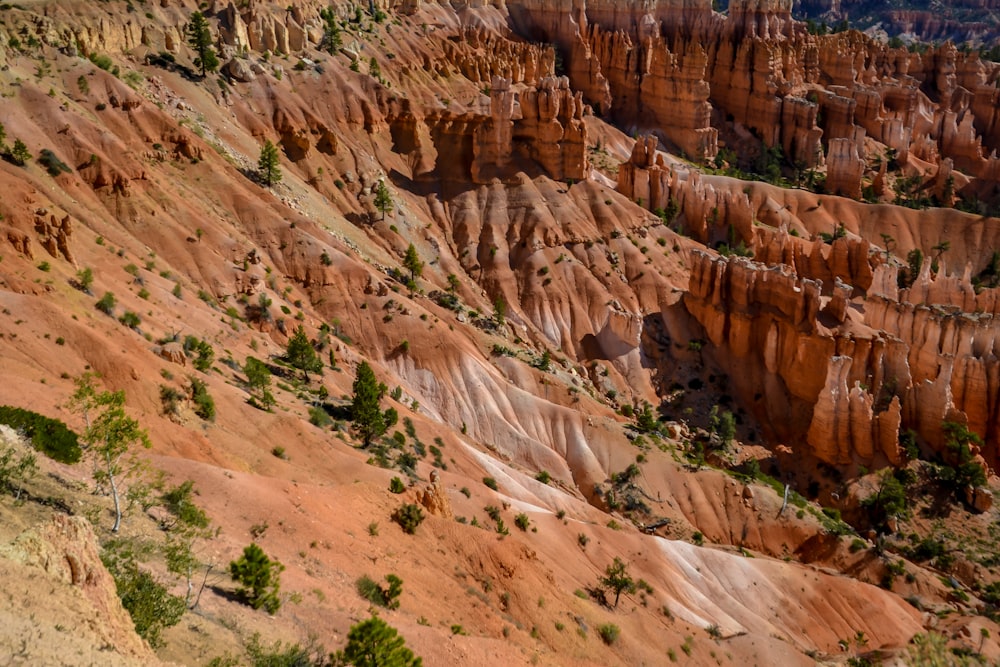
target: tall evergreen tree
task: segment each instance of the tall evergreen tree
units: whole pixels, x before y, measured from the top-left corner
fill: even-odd
[[[411,243],[408,247],[404,257],[403,265],[410,273],[411,281],[414,281],[422,275],[422,271],[424,264],[420,259],[415,246]]]
[[[386,213],[393,209],[393,201],[390,193],[384,182],[380,180],[376,187],[374,203],[375,207],[382,213],[382,220],[385,220]]]
[[[213,38],[207,21],[202,13],[197,11],[192,14],[186,29],[188,43],[197,54],[194,62],[195,66],[200,68],[202,77],[206,76],[207,72],[215,72],[219,66],[219,61],[212,46]]]
[[[308,382],[308,371],[319,372],[322,368],[322,363],[305,331],[304,326],[300,324],[289,341],[286,351],[286,359],[293,367],[303,371],[305,381]]]
[[[270,140],[266,140],[261,149],[258,164],[258,172],[259,176],[266,184],[269,188],[274,184],[280,182],[282,178],[282,174],[280,168],[280,161],[278,149]]]
[[[372,369],[367,362],[362,362],[358,367],[353,387],[352,414],[353,428],[363,440],[363,444],[366,448],[377,438],[384,434],[390,426],[390,421],[394,422],[395,411],[381,411],[380,402],[386,391],[386,386],[378,381]]]
[[[331,6],[320,11],[320,16],[323,21],[324,29],[324,33],[320,43],[320,47],[332,55],[342,47],[342,38],[339,23]]]

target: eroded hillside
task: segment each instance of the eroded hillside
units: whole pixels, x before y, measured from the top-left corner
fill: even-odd
[[[967,653],[997,659],[994,519],[987,474],[997,465],[997,218],[997,66],[946,45],[923,54],[888,47],[854,32],[815,36],[790,17],[791,2],[732,3],[725,17],[707,3],[512,0],[464,5],[413,0],[372,4],[201,5],[220,67],[203,77],[187,35],[194,4],[30,2],[0,8],[0,92],[8,158],[1,164],[0,402],[60,419],[82,433],[89,418],[69,400],[85,371],[99,374],[98,389],[125,391],[128,413],[148,429],[153,447],[141,457],[173,487],[189,479],[215,530],[197,540],[198,561],[213,564],[196,609],[165,631],[156,654],[163,661],[200,665],[226,653],[243,662],[252,636],[339,647],[372,605],[355,590],[359,577],[403,579],[399,609],[380,611],[426,664],[807,664],[903,658],[914,637],[933,632]],[[74,629],[115,597],[94,553],[117,537],[141,546],[139,565],[183,596],[186,583],[168,570],[169,511],[134,497],[119,536],[109,534],[111,500],[94,489],[87,451],[73,467],[44,460],[23,502],[2,499],[3,550],[12,580],[0,650],[25,663],[90,664],[102,650],[123,664],[150,664],[150,649],[119,623]],[[273,617],[238,603],[226,567],[253,540],[284,565],[282,606]],[[368,448],[351,425],[353,384],[362,361],[371,365],[399,422]],[[640,585],[614,606],[597,581],[619,557]],[[300,326],[322,363],[303,374],[287,363],[287,346]],[[403,502],[419,505],[428,518],[409,536],[389,518]],[[268,187],[257,171],[264,142],[277,145],[281,178]],[[261,360],[273,375],[273,408],[250,378],[248,356]],[[905,487],[903,509],[881,502],[889,476]],[[74,637],[63,654],[41,649],[61,632]],[[93,577],[45,565],[85,561]],[[949,488],[960,463],[976,483]],[[400,495],[388,491],[393,476],[407,481]],[[33,609],[35,626],[14,621]]]

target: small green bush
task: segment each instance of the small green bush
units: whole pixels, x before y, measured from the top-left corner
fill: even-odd
[[[527,514],[523,513],[520,513],[515,516],[515,524],[521,531],[526,531],[530,524],[530,520]]]
[[[404,492],[406,488],[402,480],[399,477],[395,476],[391,479],[389,490],[394,494],[400,494]]]
[[[599,635],[606,645],[612,645],[618,638],[620,634],[620,629],[617,625],[609,623],[601,625],[597,628]]]
[[[123,315],[119,317],[119,322],[123,325],[131,329],[137,329],[141,323],[141,317],[136,313],[132,311],[126,311]]]
[[[116,299],[112,292],[108,291],[96,302],[95,306],[98,310],[108,315],[113,316],[114,310],[117,303]]]
[[[484,477],[483,480],[484,485],[493,490],[496,491],[498,490],[498,485],[495,479],[491,477]]]
[[[401,506],[393,513],[392,518],[407,534],[414,534],[417,528],[424,519],[423,513],[420,507],[415,504],[409,503]]]
[[[314,406],[309,408],[309,420],[311,424],[320,428],[325,428],[331,425],[333,420],[325,410]]]
[[[376,605],[390,609],[395,609],[399,607],[399,597],[402,591],[402,580],[394,574],[390,574],[385,577],[389,587],[383,587],[365,574],[356,581],[356,589],[359,595]]]
[[[189,377],[191,398],[194,404],[194,411],[198,416],[207,421],[213,421],[216,414],[216,410],[214,400],[209,393],[205,382],[195,377]]]

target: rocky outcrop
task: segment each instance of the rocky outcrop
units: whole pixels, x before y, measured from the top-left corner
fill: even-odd
[[[33,590],[32,597],[37,595],[42,578],[46,595],[59,609],[44,608],[46,603],[19,599],[11,609],[18,608],[31,618],[30,636],[35,640],[27,643],[23,655],[28,656],[27,663],[42,664],[64,663],[69,650],[73,649],[75,657],[87,664],[94,663],[114,665],[151,665],[160,663],[144,641],[135,634],[133,622],[119,600],[114,581],[101,562],[93,529],[85,518],[57,515],[47,524],[25,531],[12,543],[0,546],[0,555],[15,574],[20,572],[29,590],[23,591],[18,583],[6,580],[5,591],[13,599]],[[9,636],[17,637],[23,620],[0,613]],[[74,623],[73,632],[67,637],[60,624],[69,618]],[[62,643],[57,636],[65,636],[69,645],[53,646]]]
[[[992,310],[978,314],[964,313],[960,307],[997,307],[997,290],[985,290],[977,296],[966,275],[931,277],[928,264],[910,290],[894,291],[895,273],[871,257],[862,264],[866,244],[841,237],[824,257],[805,254],[798,238],[781,254],[762,243],[761,259],[776,263],[770,266],[735,257],[727,259],[694,252],[690,288],[684,299],[685,308],[704,329],[713,361],[727,371],[743,401],[779,440],[805,446],[819,459],[834,465],[900,463],[899,432],[911,428],[930,451],[944,452],[946,438],[942,425],[945,421],[959,421],[985,440],[981,455],[990,466],[997,466],[1000,403],[990,388],[1000,374],[996,352],[1000,338]],[[923,298],[956,304],[952,306],[913,305],[910,301]],[[831,284],[804,277],[817,269],[832,278]],[[857,298],[866,282],[871,288],[864,299]]]
[[[489,115],[440,111],[423,115],[412,105],[404,102],[386,110],[386,119],[392,130],[396,150],[408,154],[416,175],[485,184],[491,183],[494,179],[509,180],[522,171],[532,175],[543,173],[556,180],[584,180],[590,175],[587,154],[587,131],[584,118],[588,111],[580,93],[573,93],[566,78],[544,77],[534,86],[515,85],[508,79],[494,77],[491,83]]]
[[[62,257],[72,264],[75,264],[72,252],[69,245],[73,230],[73,226],[70,216],[66,215],[60,219],[54,214],[50,214],[46,209],[40,209],[35,212],[35,229],[40,245],[53,257]]]

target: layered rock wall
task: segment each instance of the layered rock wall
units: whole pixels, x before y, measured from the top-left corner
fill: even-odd
[[[946,421],[962,422],[984,439],[983,458],[990,466],[997,466],[1000,426],[1000,331],[993,313],[966,314],[957,307],[914,305],[906,300],[918,294],[933,297],[952,287],[952,300],[968,306],[978,302],[966,278],[931,278],[926,267],[916,286],[900,294],[901,301],[882,294],[896,275],[881,264],[867,274],[874,284],[864,300],[851,297],[852,287],[840,277],[852,279],[843,258],[865,247],[841,238],[831,249],[826,269],[837,273],[829,290],[819,281],[801,277],[787,264],[768,266],[745,259],[715,257],[705,253],[693,253],[690,288],[684,299],[685,308],[701,324],[710,343],[712,359],[728,372],[742,399],[778,440],[805,447],[819,459],[835,465],[900,463],[899,432],[912,428],[929,451],[944,453],[946,437],[941,425]],[[802,268],[814,265],[806,255],[790,260]],[[982,299],[996,308],[995,289]]]

